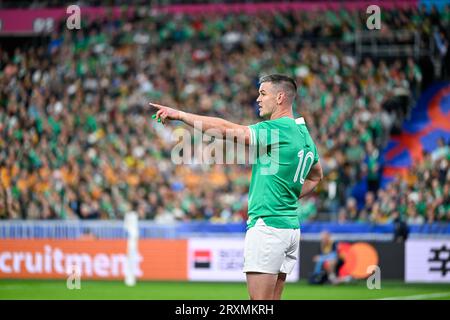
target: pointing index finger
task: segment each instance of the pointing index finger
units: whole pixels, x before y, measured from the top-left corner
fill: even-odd
[[[164,107],[164,106],[150,102],[149,105],[158,109],[160,109]]]

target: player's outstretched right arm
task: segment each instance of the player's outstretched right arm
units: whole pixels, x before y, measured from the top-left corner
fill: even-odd
[[[302,187],[302,191],[300,196],[299,199],[300,199],[310,194],[315,188],[318,184],[323,178],[323,173],[320,161],[318,161],[311,169]]]
[[[204,116],[188,113],[161,105],[152,103],[148,104],[157,109],[156,120],[160,119],[163,124],[168,120],[178,120],[182,121],[188,125],[194,127],[195,123],[201,123],[203,132],[210,130],[215,130],[224,138],[231,138],[237,142],[238,137],[242,137],[246,144],[250,144],[250,129],[246,126],[236,124],[220,118]]]

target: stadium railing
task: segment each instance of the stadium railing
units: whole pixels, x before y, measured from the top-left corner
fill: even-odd
[[[0,239],[76,239],[81,238],[85,235],[90,235],[98,239],[124,239],[128,237],[122,220],[100,221],[51,221],[29,220],[9,220],[0,222]],[[206,222],[179,222],[171,224],[159,224],[152,221],[139,221],[139,238],[169,238],[216,237],[243,237],[247,226],[243,223],[232,223],[222,224]],[[394,224],[348,223],[340,224],[332,222],[305,222],[301,226],[302,239],[309,240],[319,239],[321,232],[325,230],[333,234],[335,239],[358,240],[369,240],[392,241],[394,232]],[[450,223],[434,223],[419,225],[409,225],[409,238],[450,238]]]

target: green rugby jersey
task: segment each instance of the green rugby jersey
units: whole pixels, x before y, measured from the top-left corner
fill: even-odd
[[[279,228],[300,228],[297,211],[298,207],[298,200],[305,180],[312,166],[318,162],[319,158],[318,152],[302,117],[295,119],[288,117],[282,117],[277,119],[265,121],[249,126],[251,134],[250,139],[251,150],[253,154],[252,176],[249,191],[247,228],[253,227],[260,216],[268,226]]]

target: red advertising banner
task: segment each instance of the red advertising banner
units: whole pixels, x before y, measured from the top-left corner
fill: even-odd
[[[223,4],[206,4],[198,5],[194,4],[178,5],[172,5],[158,8],[161,12],[177,14],[190,14],[239,13],[254,14],[259,12],[282,11],[300,11],[329,10],[334,11],[342,9],[351,10],[362,10],[365,12],[370,5],[377,5],[383,9],[406,8],[417,7],[418,0],[403,0],[401,1],[344,1],[340,2],[324,1],[286,2],[251,3]]]
[[[95,279],[124,279],[127,259],[126,254],[126,240],[40,240],[0,240],[0,278],[46,278],[50,279],[61,278],[67,278],[69,270],[75,265],[79,268],[82,278]],[[139,256],[134,267],[135,273],[138,279],[151,280],[187,280],[187,240],[172,240],[144,239],[139,241]]]
[[[186,14],[190,15],[203,14],[209,15],[214,14],[240,13],[253,14],[260,12],[287,11],[340,10],[340,9],[353,10],[362,10],[365,12],[368,6],[376,4],[382,9],[407,8],[417,7],[418,0],[403,0],[399,1],[379,1],[376,3],[373,1],[344,1],[340,2],[324,1],[292,2],[245,3],[225,4],[204,4],[172,5],[143,8],[150,10],[152,14],[157,15],[162,13],[177,14]],[[71,14],[65,6],[61,8],[41,9],[6,9],[0,10],[0,34],[20,34],[49,33],[53,31],[61,19],[68,19]],[[84,7],[80,6],[80,13],[81,19],[87,19],[100,18],[105,16],[117,18],[124,15],[129,16],[135,12],[136,8],[132,6],[124,8],[120,7]]]
[[[62,19],[66,20],[71,16],[72,11],[67,12],[66,6],[61,8],[41,9],[6,9],[0,10],[0,34],[17,34],[48,33],[53,31]],[[134,12],[134,8],[130,7],[124,11],[124,9],[119,7],[106,8],[102,7],[80,7],[80,18],[89,20],[96,18],[100,18],[105,16],[110,17],[117,18],[125,14],[127,16]]]

